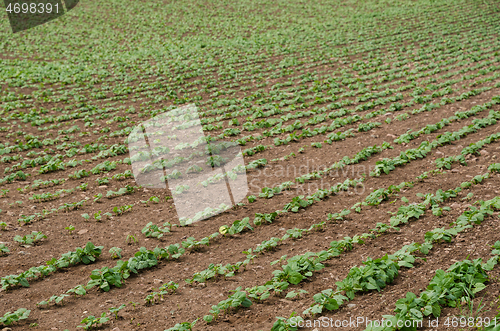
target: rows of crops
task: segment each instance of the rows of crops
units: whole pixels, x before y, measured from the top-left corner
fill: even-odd
[[[247,1],[121,2],[81,1],[76,8],[50,23],[13,35],[7,21],[1,21],[0,98],[0,326],[21,330],[107,329],[112,330],[311,330],[332,325],[347,330],[496,330],[500,328],[499,238],[500,184],[500,40],[500,5],[495,0],[419,1]],[[228,187],[240,198],[204,207],[205,199],[217,197]],[[205,136],[186,144],[181,134],[200,125]],[[154,120],[169,124],[180,118],[186,123],[169,132],[158,130]],[[166,188],[148,184],[153,177],[169,184]],[[139,144],[143,136],[155,148],[149,150]],[[242,164],[231,163],[236,150]],[[182,218],[181,209],[195,211]],[[180,206],[182,196],[192,204]],[[211,172],[218,167],[225,167],[224,173]],[[236,193],[235,183],[245,188]]]

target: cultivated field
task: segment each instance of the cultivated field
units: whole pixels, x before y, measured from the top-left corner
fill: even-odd
[[[18,330],[75,330],[79,327],[103,330],[264,330],[268,331],[303,330],[416,330],[464,330],[500,331],[500,224],[500,2],[492,0],[420,1],[387,0],[255,1],[84,1],[57,20],[13,35],[7,19],[0,22],[0,326]],[[191,160],[187,155],[148,163],[148,154],[130,146],[135,127],[185,106],[196,107],[205,137],[200,161],[183,172],[172,169]],[[213,190],[246,178],[247,195],[241,201],[209,208],[191,219],[179,218],[174,200],[199,189]],[[139,179],[159,171],[169,179],[169,189],[147,187]],[[173,148],[153,151],[168,158],[176,150],[189,153],[195,147],[169,135]],[[211,176],[193,186],[181,183],[226,163],[226,176]],[[225,150],[240,147],[244,165],[229,168]],[[140,177],[134,175],[133,166],[139,164]],[[366,322],[385,319],[384,326]]]

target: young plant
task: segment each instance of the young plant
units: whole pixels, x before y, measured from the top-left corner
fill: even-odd
[[[100,202],[100,199],[104,196],[100,193],[96,193],[98,194],[94,195],[94,202]]]
[[[48,237],[41,232],[34,231],[30,234],[22,237],[18,235],[17,235],[12,239],[15,241],[21,244],[28,245],[36,244],[38,242],[42,239]]]
[[[161,291],[166,291],[170,293],[168,294],[174,294],[177,289],[178,289],[179,285],[179,284],[172,281],[169,281],[169,282],[163,285],[158,289]]]
[[[470,193],[465,197],[461,199],[463,200],[471,200],[474,195],[472,192]]]
[[[101,213],[103,212],[99,211],[95,213],[94,214],[94,219],[97,221],[101,221],[102,217]]]
[[[78,186],[77,187],[77,188],[83,190],[81,191],[86,191],[88,187],[88,184],[86,183],[84,183]]]
[[[172,225],[168,222],[164,223],[162,228],[154,224],[152,223],[154,222],[150,222],[142,229],[142,233],[147,237],[152,237],[160,239],[162,237],[163,237],[164,233],[169,233]]]
[[[188,322],[184,322],[176,324],[175,326],[164,331],[191,331],[198,320],[197,318],[196,320],[190,323]]]
[[[76,228],[72,225],[70,225],[64,228],[64,229],[68,230],[70,235],[72,234],[72,233],[75,229]]]
[[[228,299],[224,300],[220,302],[216,305],[214,305],[210,311],[210,315],[206,315],[202,318],[208,323],[210,323],[215,320],[216,320],[221,312],[229,312],[233,308],[238,309],[238,307],[244,307],[248,308],[252,305],[252,301],[247,298],[246,292],[242,291],[240,286],[235,290],[229,292],[236,292],[231,295],[229,295]]]
[[[100,324],[103,324],[109,321],[109,318],[107,317],[105,312],[103,312],[100,318],[96,318],[95,316],[91,315],[85,318],[80,323],[85,325],[81,325],[77,327],[81,327],[85,330],[90,330],[94,327],[96,327]]]
[[[99,186],[104,185],[109,183],[109,180],[112,178],[106,177],[102,177],[104,178],[100,178],[96,179],[96,181]]]
[[[122,309],[126,307],[125,303],[124,305],[123,303],[121,306],[117,308],[113,307],[110,308],[109,311],[114,314],[116,320],[117,318],[118,320],[118,312]]]
[[[133,205],[126,205],[122,206],[115,206],[112,211],[118,216],[121,215],[126,212],[132,210]]]
[[[128,303],[132,304],[133,308],[134,310],[136,306],[139,305],[140,305],[140,303],[131,301]]]
[[[156,196],[153,196],[151,197],[147,200],[156,204],[159,203],[160,199],[160,198]]]
[[[118,258],[122,258],[121,254],[122,250],[121,248],[117,247],[113,247],[109,250],[109,254],[110,253],[112,258],[114,259]]]
[[[286,299],[292,299],[298,297],[300,298],[302,295],[308,293],[308,292],[302,289],[299,289],[298,293],[293,290],[288,293],[287,294],[285,298]]]
[[[6,244],[0,244],[0,255],[3,255],[11,251],[9,249],[7,246],[4,245]]]
[[[13,313],[9,312],[5,313],[1,318],[0,316],[0,325],[4,325],[7,326],[12,324],[13,322],[26,319],[29,317],[31,310],[27,310],[26,308],[21,308],[19,309]],[[9,328],[4,328],[7,329],[11,329]]]
[[[134,235],[130,234],[126,236],[126,242],[127,244],[131,244],[138,243],[138,241]]]

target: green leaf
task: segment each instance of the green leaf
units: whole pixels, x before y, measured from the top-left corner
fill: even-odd
[[[300,283],[304,277],[298,272],[294,271],[289,274],[288,279],[292,284],[296,285]]]

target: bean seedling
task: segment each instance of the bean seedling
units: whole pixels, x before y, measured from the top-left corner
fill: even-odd
[[[77,327],[81,327],[85,330],[90,330],[95,326],[99,324],[103,324],[110,320],[108,319],[110,318],[106,317],[106,312],[103,312],[100,318],[96,318],[95,316],[91,315],[85,318],[80,323],[85,325],[81,325]]]
[[[86,191],[88,187],[88,184],[86,183],[84,183],[78,186],[77,187],[77,188],[83,190],[81,191]]]
[[[112,258],[114,259],[118,258],[122,258],[121,254],[122,250],[121,248],[117,247],[113,247],[109,250],[109,254],[110,253]]]
[[[163,227],[159,227],[158,225],[153,224],[153,222],[149,222],[142,230],[142,233],[147,237],[152,237],[160,239],[162,237],[163,237],[164,233],[169,233],[171,230],[172,225],[168,222],[163,223]]]
[[[128,303],[132,304],[133,308],[134,309],[135,309],[136,305],[140,305],[140,303],[131,301]]]
[[[17,235],[12,239],[15,241],[21,243],[19,244],[30,245],[35,244],[44,238],[48,237],[41,232],[34,231],[30,234],[22,237],[18,235]]]
[[[70,235],[72,234],[72,233],[75,229],[76,228],[72,225],[70,225],[64,228],[64,229],[68,230]]]
[[[131,244],[138,243],[138,241],[134,235],[130,234],[126,236],[126,242],[127,244]]]
[[[7,246],[4,245],[6,244],[0,244],[0,254],[3,255],[9,252],[10,252],[10,251]]]
[[[118,320],[118,312],[122,309],[126,307],[125,303],[124,305],[123,303],[121,306],[117,308],[113,307],[110,308],[109,311],[114,314],[116,320],[117,318]]]

